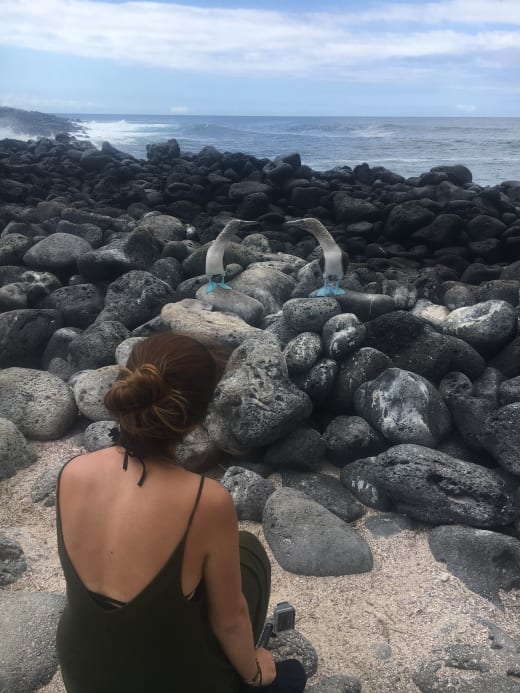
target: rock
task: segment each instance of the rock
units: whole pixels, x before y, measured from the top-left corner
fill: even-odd
[[[498,397],[500,406],[517,402],[520,402],[520,376],[516,376],[518,377],[505,380],[498,386]]]
[[[383,353],[374,348],[368,347],[363,347],[343,361],[340,365],[332,396],[332,401],[335,411],[342,413],[350,413],[353,407],[354,393],[362,384],[376,377],[382,372],[393,365],[391,359]]]
[[[195,338],[199,337],[203,339],[215,340],[229,346],[236,347],[248,337],[254,335],[265,335],[262,331],[249,325],[237,316],[228,315],[212,310],[210,306],[200,301],[189,299],[185,299],[178,302],[165,305],[161,310],[161,316],[165,323],[172,331],[187,333]]]
[[[318,473],[301,473],[290,470],[282,473],[283,486],[294,489],[298,491],[325,508],[346,522],[352,522],[363,516],[364,508],[351,493],[347,491],[338,479],[330,475]]]
[[[374,379],[360,386],[354,395],[354,404],[356,412],[365,419],[386,438],[394,443],[407,443],[435,447],[439,440],[451,429],[451,416],[440,395],[426,379],[414,373],[396,368],[389,368]]]
[[[177,288],[183,277],[181,263],[173,257],[164,257],[154,262],[150,270],[152,274],[169,285],[173,289]]]
[[[46,507],[54,507],[56,502],[56,488],[58,479],[62,468],[73,456],[69,456],[61,460],[56,464],[42,473],[34,482],[31,489],[31,499],[33,503],[41,503]]]
[[[480,438],[482,445],[502,467],[511,473],[520,476],[520,401],[503,406],[489,414],[483,423],[483,428]]]
[[[385,450],[388,444],[380,433],[372,428],[363,418],[355,416],[338,416],[329,423],[323,435],[326,447],[326,455],[329,460],[338,467],[342,467],[353,461],[377,454]]]
[[[11,539],[4,533],[0,531],[0,587],[3,587],[16,581],[23,573],[27,568],[23,550],[21,546],[18,542]]]
[[[322,350],[322,343],[320,335],[312,332],[304,332],[299,334],[288,342],[283,352],[287,365],[289,374],[307,372],[316,362],[320,355]]]
[[[88,327],[83,333],[78,335],[71,340],[68,349],[68,357],[77,371],[88,369],[93,369],[115,364],[115,352],[118,345],[127,339],[130,333],[124,325],[116,321],[106,321],[104,322],[97,322]]]
[[[113,420],[109,420],[107,421],[96,421],[88,425],[84,433],[84,446],[88,452],[92,452],[98,450],[113,446],[114,442],[111,432],[117,429]]]
[[[131,353],[135,345],[143,341],[146,337],[130,337],[119,343],[115,350],[115,359],[117,364],[121,366],[126,366]]]
[[[342,295],[336,296],[337,300],[340,305],[343,312],[353,313],[361,320],[365,322],[376,318],[387,313],[395,311],[398,307],[394,298],[385,294],[371,293],[367,293],[359,291],[349,291]]]
[[[427,322],[436,328],[440,327],[449,315],[449,310],[444,306],[438,305],[425,299],[420,299],[415,305],[411,312],[411,314]]]
[[[445,693],[449,691],[460,693],[478,693],[482,692],[505,693],[516,693],[518,686],[516,680],[517,674],[520,670],[520,658],[518,654],[518,648],[513,649],[495,650],[490,646],[459,643],[453,643],[442,648],[438,648],[433,659],[423,663],[413,675],[413,681],[422,693]]]
[[[140,271],[131,271],[116,279],[108,288],[105,299],[105,307],[97,317],[97,322],[118,321],[130,329],[134,328],[159,314],[161,308],[173,298],[172,290],[169,285],[148,272]]]
[[[497,606],[503,608],[499,590],[509,591],[518,587],[518,577],[520,573],[520,540],[495,532],[460,525],[435,527],[429,534],[428,540],[431,551],[437,561],[445,561],[447,569],[466,584],[474,592],[490,600]]]
[[[27,693],[38,690],[50,682],[57,669],[58,665],[55,649],[55,637],[58,620],[65,604],[65,596],[56,594],[36,593],[20,591],[0,591],[0,631],[3,636],[0,640],[0,690],[12,693]]]
[[[118,376],[120,371],[120,367],[116,365],[111,365],[92,370],[87,370],[79,373],[75,379],[73,386],[74,396],[78,408],[82,415],[93,421],[105,421],[111,419],[111,415],[104,405],[104,397]]]
[[[202,286],[196,291],[195,298],[207,304],[212,306],[214,310],[226,313],[230,313],[236,315],[250,325],[257,326],[261,324],[264,316],[264,307],[261,302],[235,289],[230,291],[223,288],[218,287],[213,291],[207,294],[207,286]]]
[[[271,445],[266,451],[263,462],[273,469],[285,468],[312,471],[320,469],[325,449],[325,444],[320,434],[314,429],[301,426],[296,429]]]
[[[77,224],[61,219],[56,226],[56,233],[63,233],[79,237],[88,242],[92,248],[96,248],[102,245],[103,239],[103,234],[102,230],[99,226],[89,223]]]
[[[52,335],[61,325],[60,315],[57,310],[35,309],[28,309],[24,310],[14,310],[4,313],[0,313],[0,368],[7,368],[14,366],[40,368],[43,351]]]
[[[293,385],[289,379],[286,366],[274,337],[269,338],[265,332],[261,337],[252,337],[244,341],[232,354],[223,377],[218,385],[207,422],[212,439],[224,450],[244,451],[257,446],[267,445],[286,435],[311,414],[312,406],[307,396]]]
[[[469,462],[458,460],[438,451],[416,445],[397,445],[375,457],[359,460],[344,467],[341,471],[341,481],[363,504],[385,511],[393,509],[415,519],[434,524],[465,524],[477,527],[488,527],[511,524],[515,516],[513,492],[509,483],[497,472]]]
[[[77,416],[77,412],[71,388],[57,377],[51,374],[37,370],[13,367],[0,370],[0,416],[10,420],[19,430],[23,435],[31,439],[44,440],[55,440],[61,438],[73,425]]]
[[[386,354],[392,361],[395,367],[413,372],[435,382],[440,380],[450,369],[452,358],[452,349],[448,340],[422,320],[404,311],[397,311],[378,317],[366,324],[367,332],[366,346],[372,347]]]
[[[143,216],[139,221],[136,230],[145,231],[157,240],[163,245],[171,241],[182,241],[185,237],[185,233],[184,226],[180,220],[173,216],[155,212],[151,212]]]
[[[364,342],[366,335],[366,328],[353,313],[344,313],[339,315],[334,316],[327,321],[323,327],[323,342],[325,351],[328,356],[336,360],[340,360],[359,348]]]
[[[293,376],[292,379],[295,385],[304,392],[317,404],[327,400],[333,389],[338,369],[336,361],[332,359],[322,359],[309,369],[307,372]]]
[[[272,494],[266,504],[262,523],[266,539],[276,559],[285,570],[301,575],[313,575],[317,576],[353,574],[370,571],[372,567],[372,555],[366,542],[348,525],[321,505],[292,489],[282,487]]]
[[[33,244],[33,240],[24,235],[14,233],[6,236],[0,239],[0,265],[14,265],[21,264],[23,256]]]
[[[23,435],[18,429],[15,424],[6,418],[0,418],[0,480],[13,476],[19,470],[31,465],[36,462],[37,456],[35,452],[27,443]],[[3,397],[0,393],[0,402]]]
[[[39,268],[52,271],[69,270],[74,269],[78,260],[86,253],[93,250],[91,244],[82,238],[66,233],[53,233],[31,247],[25,254],[23,258],[24,265],[34,268]]]
[[[58,310],[61,317],[63,326],[70,326],[84,329],[95,321],[104,304],[104,297],[93,284],[77,284],[77,285],[61,287],[57,289],[38,303],[38,308],[48,308]]]
[[[517,316],[513,307],[507,302],[493,300],[467,307],[457,309],[452,312],[443,324],[443,331],[447,334],[460,338],[467,342],[483,355],[490,355],[495,353],[515,336],[517,329]]]
[[[221,482],[230,493],[234,502],[237,514],[238,520],[248,520],[261,522],[265,504],[270,495],[274,492],[275,488],[274,484],[255,473],[238,466],[232,466],[226,470]]]
[[[352,197],[345,192],[339,192],[334,195],[333,200],[334,213],[336,221],[341,222],[354,223],[360,221],[375,221],[379,215],[379,209],[369,201]]]
[[[488,365],[501,371],[506,378],[512,378],[520,375],[520,336],[514,339],[489,361],[488,360]]]
[[[295,285],[295,280],[283,272],[269,266],[265,263],[254,263],[236,277],[230,281],[230,285],[235,289],[259,301],[264,307],[265,314],[272,314],[278,312],[282,307],[284,302],[290,298]]]
[[[413,232],[432,223],[435,217],[435,215],[418,201],[410,200],[401,204],[395,205],[391,211],[386,221],[384,229],[384,234],[387,239],[399,242],[408,239]]]
[[[335,298],[331,297],[322,297],[320,298],[301,298],[291,299],[285,303],[282,310],[284,318],[290,326],[300,332],[321,332],[324,325],[331,317],[340,313],[341,309]]]
[[[302,665],[307,676],[310,677],[316,673],[318,665],[318,656],[312,644],[297,630],[292,629],[290,630],[281,631],[271,638],[269,642],[268,648],[273,656],[274,662],[282,662],[288,659],[297,659]]]

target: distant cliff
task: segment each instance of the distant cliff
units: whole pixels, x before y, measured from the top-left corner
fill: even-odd
[[[0,128],[8,128],[14,135],[21,134],[33,136],[50,137],[54,136],[58,133],[76,133],[83,132],[83,128],[79,122],[55,115],[0,106]]]

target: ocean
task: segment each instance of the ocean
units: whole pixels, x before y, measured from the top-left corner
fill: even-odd
[[[418,117],[385,118],[371,117],[301,117],[197,116],[179,115],[165,116],[60,114],[82,120],[88,138],[98,147],[106,140],[116,147],[139,158],[146,158],[146,144],[176,138],[184,152],[197,152],[206,145],[212,145],[221,151],[242,151],[261,158],[271,158],[292,152],[299,152],[304,163],[319,171],[338,166],[354,166],[365,161],[371,166],[383,166],[405,177],[416,176],[438,165],[462,163],[472,171],[474,181],[481,185],[495,185],[506,180],[520,180],[520,118],[446,117],[442,118]]]

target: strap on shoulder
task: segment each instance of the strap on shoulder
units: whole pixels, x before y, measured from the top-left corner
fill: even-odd
[[[184,534],[183,541],[186,540],[188,534],[191,527],[194,516],[199,503],[203,488],[205,477],[201,475],[201,478],[197,494],[194,505],[189,518],[186,530]]]

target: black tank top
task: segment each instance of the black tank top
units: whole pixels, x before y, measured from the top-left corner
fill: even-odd
[[[101,595],[101,602],[85,587],[71,562],[64,545],[59,507],[59,478],[57,489],[57,528],[58,550],[67,586],[67,604],[60,619],[57,634],[57,652],[67,693],[239,693],[241,686],[240,679],[222,650],[209,624],[207,599],[203,589],[199,599],[188,599],[182,592],[181,577],[185,543],[202,491],[204,480],[202,476],[197,495],[184,535],[166,563],[147,586],[129,602],[116,604],[114,608],[106,608],[105,595]]]

